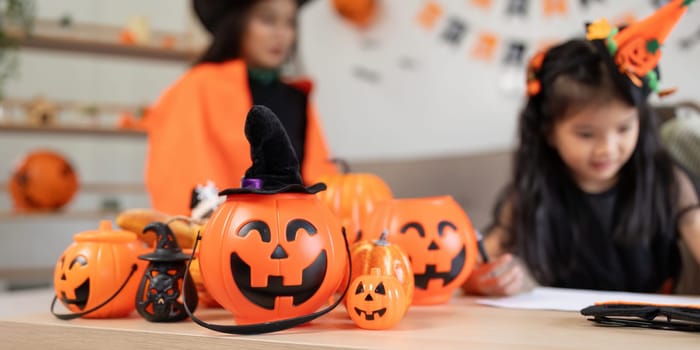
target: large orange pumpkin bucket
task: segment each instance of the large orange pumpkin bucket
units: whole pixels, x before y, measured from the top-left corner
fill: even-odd
[[[377,235],[384,230],[388,231],[387,240],[401,247],[409,256],[414,276],[415,287],[413,301],[414,305],[446,303],[454,292],[467,278],[471,272],[475,263],[477,249],[475,232],[471,222],[466,214],[450,195],[435,197],[407,199],[396,199],[380,204],[364,230],[365,233]]]
[[[253,164],[247,171],[241,187],[224,190],[219,194],[228,198],[212,214],[194,248],[193,255],[198,254],[200,272],[207,291],[222,307],[232,313],[237,324],[233,326],[209,324],[190,314],[192,320],[202,326],[213,330],[235,334],[263,333],[285,329],[310,321],[332,310],[343,298],[320,310],[336,291],[349,267],[349,247],[339,220],[315,194],[325,189],[324,183],[306,187],[302,185],[298,162],[279,119],[267,107],[253,106],[246,120],[246,135],[251,145]]]
[[[135,299],[139,282],[139,275],[133,276],[138,272],[143,273],[147,262],[138,260],[138,255],[148,251],[135,234],[127,231],[113,230],[109,220],[100,221],[99,230],[79,233],[74,236],[74,241],[63,253],[56,264],[54,275],[55,296],[51,305],[51,312],[60,319],[68,320],[80,317],[89,318],[106,318],[127,317],[135,308]],[[68,314],[55,314],[54,309],[57,300],[74,313]]]

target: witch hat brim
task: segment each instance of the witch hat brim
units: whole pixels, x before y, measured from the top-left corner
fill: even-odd
[[[190,259],[190,255],[184,253],[179,246],[177,239],[167,224],[160,222],[153,222],[144,227],[142,234],[153,232],[157,235],[156,247],[155,251],[147,254],[140,255],[139,259],[155,262],[175,262],[186,261]]]
[[[302,184],[299,162],[286,132],[278,117],[268,108],[264,106],[257,105],[252,107],[247,116],[245,127],[245,134],[250,145],[252,165],[246,172],[240,188],[225,189],[218,194],[222,195],[243,194],[250,193],[257,194],[302,193],[313,194],[326,189],[325,184],[319,183],[306,187]]]
[[[194,12],[207,31],[214,33],[220,24],[234,11],[243,11],[254,3],[254,0],[193,0],[192,5]],[[298,7],[301,7],[307,0],[297,0]]]

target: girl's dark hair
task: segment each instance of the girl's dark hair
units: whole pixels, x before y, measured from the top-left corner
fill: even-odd
[[[568,272],[580,269],[586,262],[577,257],[577,249],[597,249],[587,238],[593,228],[590,210],[579,210],[585,199],[558,153],[547,140],[555,122],[591,104],[602,104],[617,99],[632,105],[618,90],[612,80],[612,74],[601,53],[587,40],[575,39],[551,48],[546,55],[539,75],[543,91],[529,99],[520,117],[519,132],[519,145],[514,157],[514,171],[509,198],[512,205],[511,235],[510,246],[526,263],[535,278],[544,285],[556,285],[561,276],[571,276]],[[616,217],[612,241],[619,245],[645,243],[651,244],[659,234],[675,235],[673,217],[676,211],[677,188],[672,161],[662,149],[657,133],[657,120],[651,108],[646,102],[637,106],[639,119],[639,135],[637,144],[630,159],[620,170],[617,190]]]

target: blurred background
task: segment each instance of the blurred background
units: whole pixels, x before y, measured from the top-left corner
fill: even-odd
[[[487,223],[494,198],[507,181],[518,112],[525,98],[525,67],[530,56],[539,49],[560,40],[584,34],[584,23],[605,16],[614,23],[627,23],[646,16],[665,1],[629,0],[378,0],[373,22],[361,27],[341,16],[331,0],[310,0],[301,10],[297,56],[288,68],[288,75],[308,75],[314,82],[313,95],[332,154],[348,161],[354,171],[374,172],[386,180],[398,198],[450,194],[463,206],[478,228]],[[77,232],[94,229],[100,219],[113,219],[120,210],[150,206],[143,182],[146,135],[137,128],[140,116],[195,60],[210,40],[192,14],[190,0],[0,0],[0,84],[0,290],[13,290],[49,284],[56,259]],[[16,213],[7,183],[27,152],[45,149],[57,151],[71,162],[80,184],[76,197],[61,211],[48,213]],[[700,11],[696,5],[687,14],[663,48],[662,87],[679,87],[676,95],[652,102],[669,118],[693,111],[700,99]]]

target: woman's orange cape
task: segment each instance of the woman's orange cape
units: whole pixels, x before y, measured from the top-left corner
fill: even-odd
[[[219,64],[200,64],[191,69],[163,94],[146,115],[144,121],[148,134],[148,147],[146,167],[146,186],[151,198],[151,205],[156,210],[175,215],[189,215],[190,196],[193,188],[210,180],[220,189],[238,187],[247,168],[251,165],[249,145],[244,134],[244,125],[247,112],[252,106],[252,99],[248,85],[247,67],[240,59]],[[308,103],[304,161],[301,167],[304,181],[309,184],[324,174],[337,172],[334,165],[328,162],[329,156],[317,115],[313,105]],[[291,85],[310,91],[310,82]]]

